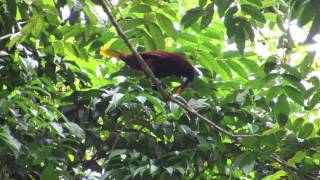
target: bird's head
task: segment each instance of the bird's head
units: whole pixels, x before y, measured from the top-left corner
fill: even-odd
[[[184,76],[181,76],[180,79],[181,85],[177,88],[175,93],[177,94],[181,94],[185,88],[190,87],[192,83],[193,78],[189,78]]]

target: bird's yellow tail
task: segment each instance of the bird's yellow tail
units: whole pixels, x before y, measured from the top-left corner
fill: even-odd
[[[109,49],[105,47],[101,47],[100,50],[100,55],[106,57],[106,56],[113,57],[119,57],[119,56],[121,53],[111,49]]]

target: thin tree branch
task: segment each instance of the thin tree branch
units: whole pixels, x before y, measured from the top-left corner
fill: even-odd
[[[271,158],[277,162],[287,171],[293,174],[299,178],[299,179],[303,179],[318,180],[320,177],[316,175],[312,175],[308,174],[304,175],[303,177],[299,176],[299,169],[294,167],[289,166],[288,162],[282,159],[281,157],[274,153],[273,152],[270,156]]]

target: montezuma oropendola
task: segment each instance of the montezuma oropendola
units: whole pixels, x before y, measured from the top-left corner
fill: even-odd
[[[181,82],[181,86],[176,89],[176,93],[179,94],[193,81],[196,72],[193,66],[182,56],[178,54],[169,52],[161,51],[147,51],[139,53],[144,60],[148,65],[156,77],[160,79],[160,78],[170,76],[175,76],[179,78]],[[124,61],[128,65],[132,68],[138,70],[142,70],[142,69],[138,61],[133,54],[129,54],[123,53],[117,51],[102,47],[100,50],[100,54],[103,56],[115,57],[120,59]]]

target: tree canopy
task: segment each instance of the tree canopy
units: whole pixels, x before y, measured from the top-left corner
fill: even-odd
[[[320,1],[314,0],[118,0],[0,0],[0,179],[42,179],[46,180],[65,179],[254,179],[320,179],[320,58],[319,54],[320,38]],[[161,92],[153,90],[151,86],[152,79],[146,77],[145,73],[128,68],[124,62],[111,58],[103,58],[99,53],[101,46],[126,53],[133,53],[124,39],[129,38],[130,43],[137,51],[162,50],[183,55],[197,69],[197,76],[190,87],[179,96],[164,97]],[[174,76],[161,79],[166,92],[172,93],[180,83]],[[126,37],[119,36],[107,13],[108,9]]]

